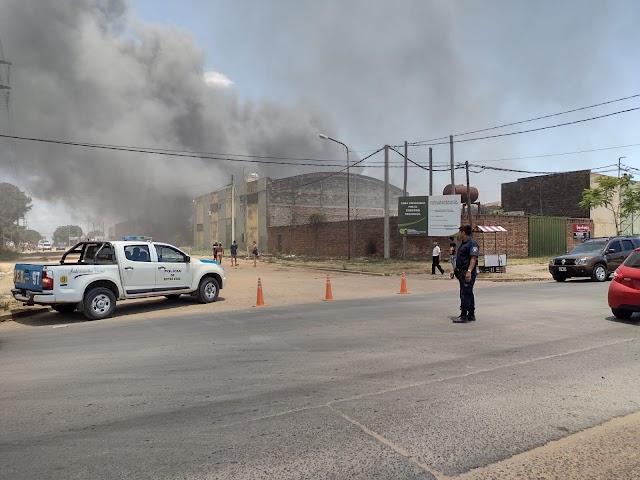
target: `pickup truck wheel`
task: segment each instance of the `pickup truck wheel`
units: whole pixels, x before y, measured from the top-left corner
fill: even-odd
[[[199,290],[199,294],[198,298],[201,303],[210,303],[216,301],[219,293],[219,285],[216,279],[209,277],[204,277],[200,282]]]
[[[607,268],[605,265],[601,264],[596,264],[592,273],[591,277],[593,281],[602,282],[606,281],[608,277],[608,273]]]
[[[57,305],[52,305],[52,308],[56,311],[60,313],[71,313],[75,311],[76,309],[76,305],[74,304],[55,304]]]
[[[628,310],[613,308],[612,307],[612,312],[616,318],[621,319],[628,319],[632,316],[632,311]]]
[[[96,320],[106,318],[114,313],[116,304],[116,298],[112,291],[103,287],[99,287],[86,292],[84,300],[84,315],[91,320]]]

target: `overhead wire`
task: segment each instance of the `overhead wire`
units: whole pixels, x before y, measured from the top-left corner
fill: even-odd
[[[575,112],[597,107],[640,97],[640,93],[632,95],[591,105],[546,115],[520,121],[512,122],[496,126],[476,130],[463,133],[455,134],[454,137],[463,136],[488,131],[531,122]],[[449,135],[427,140],[408,143],[412,146],[419,146],[434,141],[448,139]]]

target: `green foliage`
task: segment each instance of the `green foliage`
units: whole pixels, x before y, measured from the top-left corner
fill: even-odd
[[[39,243],[37,242],[43,238],[43,236],[38,231],[30,229],[26,229],[19,233],[19,234],[21,241],[22,241],[30,243]]]
[[[309,223],[315,225],[326,222],[326,216],[322,213],[314,213],[310,215],[308,219]]]
[[[604,176],[598,179],[598,186],[583,190],[583,199],[579,203],[580,207],[588,211],[593,208],[603,207],[612,212],[612,213],[617,234],[621,234],[621,219],[629,217],[640,212],[640,187],[632,180],[632,175],[625,175],[620,178]]]
[[[23,217],[32,207],[31,203],[32,199],[28,197],[17,186],[5,182],[0,184],[0,228],[5,229],[10,228],[13,224],[17,224],[18,220]]]
[[[83,231],[80,226],[74,225],[66,225],[57,227],[53,235],[53,244],[61,243],[67,245],[71,236],[71,245],[83,239],[84,235]]]

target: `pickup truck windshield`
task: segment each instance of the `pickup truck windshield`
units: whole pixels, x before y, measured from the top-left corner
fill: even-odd
[[[595,253],[602,252],[607,244],[607,240],[601,241],[588,241],[580,244],[573,248],[570,252],[570,254]]]

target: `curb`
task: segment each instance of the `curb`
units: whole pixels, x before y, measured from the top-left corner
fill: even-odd
[[[49,311],[49,307],[40,307],[42,308],[37,308],[26,310],[20,310],[12,311],[8,313],[0,314],[0,322],[10,321],[14,319],[32,316],[33,315],[44,312]]]
[[[297,268],[313,270],[326,271],[344,273],[360,275],[379,276],[388,276],[383,273],[368,272],[348,270],[334,268],[320,267],[307,266],[299,265],[289,265],[285,264],[281,266],[292,268]]]

